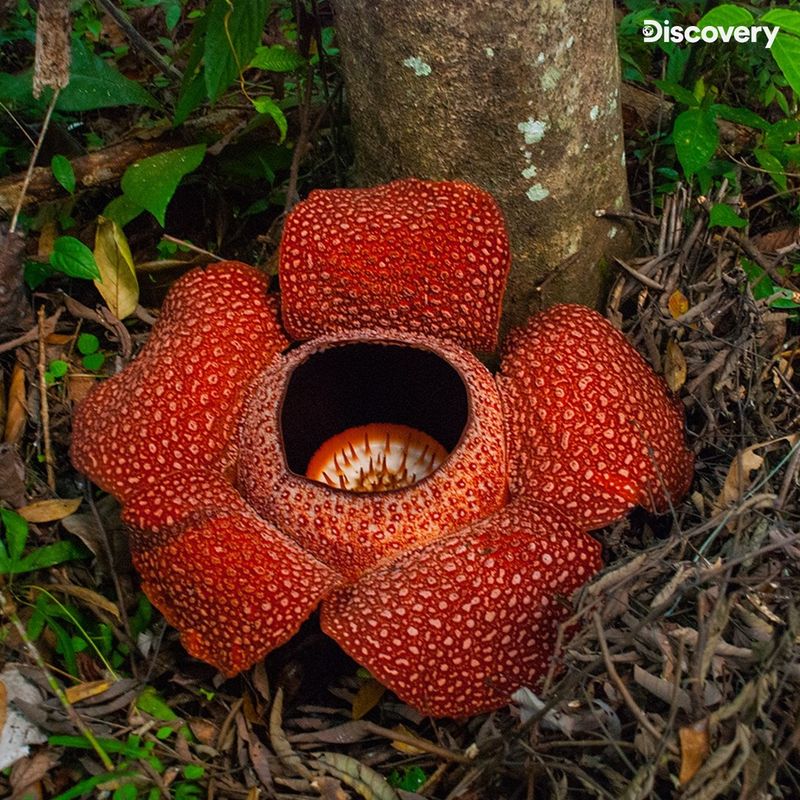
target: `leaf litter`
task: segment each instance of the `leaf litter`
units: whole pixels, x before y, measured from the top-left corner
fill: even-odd
[[[310,622],[300,636],[242,677],[228,681],[184,654],[175,636],[139,596],[114,502],[107,498],[73,508],[83,492],[66,459],[71,381],[78,377],[91,383],[74,344],[83,327],[95,331],[115,370],[128,361],[147,331],[142,321],[128,326],[68,298],[53,299],[63,310],[46,345],[48,360],[63,360],[69,371],[48,388],[58,481],[57,497],[35,480],[19,491],[19,462],[3,449],[8,476],[3,500],[31,519],[30,545],[43,546],[61,537],[78,536],[95,556],[37,572],[37,585],[15,586],[16,610],[28,627],[37,608],[48,608],[52,625],[70,628],[65,641],[46,626],[35,642],[50,675],[34,662],[14,666],[44,699],[8,703],[44,740],[0,779],[0,794],[16,797],[24,790],[56,797],[78,784],[111,795],[127,782],[156,788],[161,796],[195,790],[210,798],[350,798],[460,800],[527,797],[568,798],[790,798],[800,796],[800,776],[796,769],[800,712],[800,572],[798,323],[795,310],[771,308],[769,298],[755,298],[741,263],[743,245],[705,224],[680,225],[690,208],[702,222],[704,212],[683,187],[667,198],[662,220],[641,229],[651,254],[630,261],[612,286],[607,314],[672,381],[687,409],[690,444],[698,457],[694,495],[659,519],[640,512],[597,534],[605,548],[607,568],[575,598],[563,668],[553,671],[544,687],[522,688],[508,708],[467,720],[427,720],[362,676]],[[35,455],[41,429],[35,363],[18,347],[12,379],[6,386],[5,439]],[[74,724],[75,713],[115,765],[111,774]],[[5,643],[9,663],[29,660],[25,644],[12,630]],[[75,675],[63,674],[63,646],[93,640],[75,654]],[[66,687],[72,714],[49,691],[53,675]],[[83,626],[77,631],[47,596],[55,597]]]

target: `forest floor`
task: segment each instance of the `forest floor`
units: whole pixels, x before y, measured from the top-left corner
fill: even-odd
[[[11,797],[76,796],[93,788],[124,799],[127,780],[175,797],[257,797],[257,786],[280,798],[365,796],[382,798],[591,797],[665,797],[682,787],[682,798],[800,796],[796,767],[800,708],[799,522],[800,388],[795,370],[800,349],[796,317],[755,298],[737,261],[743,251],[768,268],[796,248],[709,231],[701,212],[693,226],[683,227],[691,197],[682,189],[667,200],[664,218],[639,220],[647,252],[621,269],[606,311],[684,399],[697,470],[691,494],[668,515],[656,518],[640,512],[599,533],[609,566],[577,597],[574,619],[580,630],[567,646],[565,670],[509,708],[465,721],[424,719],[356,670],[312,620],[292,641],[244,676],[226,682],[211,668],[187,658],[176,637],[138,593],[115,500],[87,492],[80,508],[79,480],[68,460],[70,408],[94,378],[81,373],[75,335],[93,329],[103,336],[105,357],[124,365],[147,333],[141,322],[128,345],[98,328],[96,312],[68,302],[54,330],[11,350],[30,387],[24,404],[12,381],[5,430],[20,426],[19,446],[2,449],[0,497],[31,519],[26,550],[40,550],[70,534],[81,541],[91,557],[6,579],[6,611],[17,615],[27,633],[6,629],[3,675],[25,680],[24,717],[48,738],[0,778]],[[63,359],[71,373],[48,386],[46,410],[37,396],[41,351],[47,364]],[[43,453],[46,428],[54,465],[53,493],[36,454]],[[66,686],[66,696],[52,696],[51,678]]]

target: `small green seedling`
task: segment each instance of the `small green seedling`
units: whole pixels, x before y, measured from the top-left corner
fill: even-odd
[[[86,553],[82,547],[73,541],[60,541],[32,549],[26,554],[24,553],[29,535],[28,522],[16,512],[6,509],[0,509],[0,519],[2,520],[3,534],[0,538],[0,575],[10,576],[27,573],[73,560],[85,557]]]
[[[83,333],[78,337],[77,348],[83,357],[82,362],[83,366],[87,371],[96,372],[101,369],[105,361],[105,356],[99,349],[100,343],[97,337],[92,334],[87,333]]]

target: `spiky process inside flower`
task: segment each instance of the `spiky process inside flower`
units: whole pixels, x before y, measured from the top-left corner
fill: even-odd
[[[357,492],[382,492],[412,486],[435,471],[448,456],[446,449],[429,435],[410,426],[388,423],[373,423],[350,428],[326,441],[313,456],[306,471],[306,477],[334,488]]]

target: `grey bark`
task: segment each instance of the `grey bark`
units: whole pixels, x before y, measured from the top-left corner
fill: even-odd
[[[619,94],[620,80],[611,0],[442,0],[335,0],[336,19],[356,150],[354,183],[366,186],[405,176],[435,179],[464,179],[483,187],[496,197],[508,221],[514,259],[506,297],[505,324],[518,324],[539,306],[565,301],[598,305],[610,251],[624,251],[630,240],[621,223],[595,217],[595,209],[624,209],[628,203]]]

